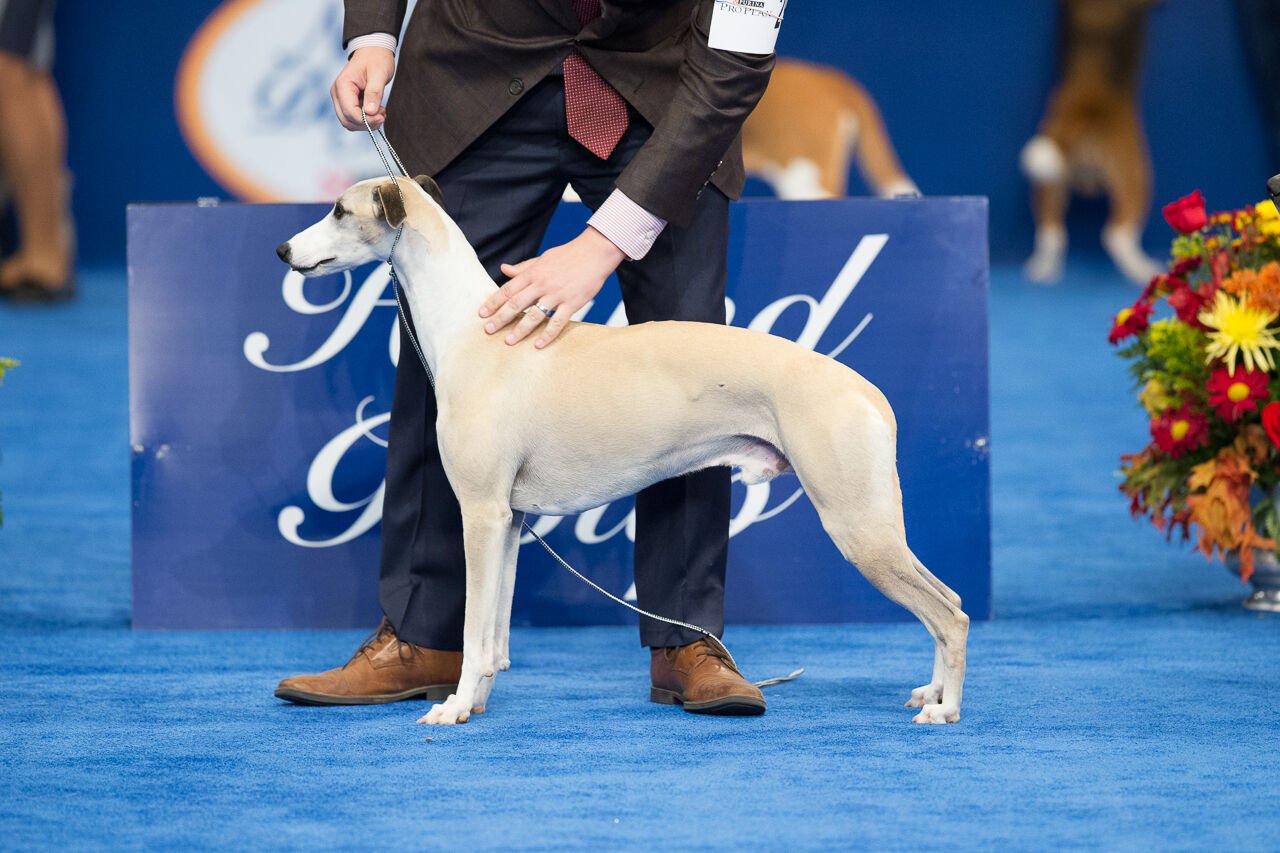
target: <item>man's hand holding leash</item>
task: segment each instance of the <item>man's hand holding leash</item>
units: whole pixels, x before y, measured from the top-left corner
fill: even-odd
[[[336,114],[343,127],[350,131],[363,131],[365,127],[361,115],[362,97],[364,112],[371,128],[376,130],[384,124],[387,115],[381,103],[384,93],[395,74],[396,64],[394,51],[381,47],[367,47],[355,50],[331,87],[331,96]]]
[[[606,280],[626,257],[622,250],[597,230],[588,226],[578,237],[566,244],[552,248],[537,257],[502,266],[502,272],[510,278],[479,309],[479,316],[487,319],[484,330],[493,335],[515,323],[505,337],[506,344],[514,345],[542,327],[534,346],[540,349],[554,341],[571,317],[597,295]],[[381,47],[365,47],[355,50],[330,89],[336,115],[343,127],[352,131],[365,131],[361,106],[370,128],[377,130],[385,123],[386,115],[381,99],[395,72],[395,52]]]

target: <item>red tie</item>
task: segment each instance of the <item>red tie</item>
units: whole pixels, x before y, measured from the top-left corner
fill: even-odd
[[[576,49],[563,61],[568,134],[601,159],[608,159],[628,127],[629,121],[626,102],[587,62]],[[581,28],[601,15],[601,0],[573,0],[573,7]]]

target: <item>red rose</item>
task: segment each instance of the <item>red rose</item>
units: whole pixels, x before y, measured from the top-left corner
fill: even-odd
[[[1262,409],[1261,418],[1263,426],[1268,436],[1274,445],[1280,448],[1280,402],[1270,402]]]
[[[1147,329],[1153,308],[1149,303],[1139,300],[1134,305],[1119,312],[1114,318],[1113,325],[1108,337],[1109,342],[1113,344],[1127,337],[1141,333]]]
[[[1217,288],[1210,285],[1199,291],[1192,289],[1185,279],[1169,276],[1168,281],[1171,291],[1167,299],[1170,306],[1174,308],[1179,320],[1193,328],[1206,329],[1197,316],[1213,298]]]
[[[1150,432],[1158,448],[1173,458],[1177,458],[1188,451],[1206,445],[1209,439],[1206,417],[1200,412],[1193,410],[1189,404],[1184,404],[1180,409],[1164,411],[1151,420]],[[1280,427],[1280,411],[1277,411],[1278,427]]]
[[[1183,234],[1192,234],[1204,227],[1207,222],[1205,203],[1200,190],[1196,190],[1191,194],[1168,204],[1162,208],[1165,219],[1174,229]]]
[[[1259,402],[1269,397],[1268,378],[1266,372],[1255,370],[1246,370],[1239,366],[1233,373],[1222,367],[1214,371],[1207,383],[1208,403],[1216,408],[1217,415],[1228,423],[1235,423],[1246,413],[1256,410]]]

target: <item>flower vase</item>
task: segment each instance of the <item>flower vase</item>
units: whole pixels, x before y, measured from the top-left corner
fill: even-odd
[[[1280,559],[1274,551],[1263,549],[1254,549],[1254,570],[1249,580],[1254,590],[1241,602],[1244,608],[1257,611],[1272,612],[1280,612]],[[1240,562],[1237,554],[1229,554],[1225,561],[1227,568],[1236,575],[1240,575]]]

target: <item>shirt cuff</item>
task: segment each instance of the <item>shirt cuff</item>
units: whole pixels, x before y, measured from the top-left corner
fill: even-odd
[[[654,215],[624,194],[621,190],[615,188],[611,194],[592,216],[588,223],[612,242],[632,261],[640,260],[646,255],[668,222]]]
[[[397,37],[389,33],[372,33],[353,38],[348,42],[346,47],[348,57],[357,50],[364,47],[382,47],[390,50],[394,53],[397,48]]]

